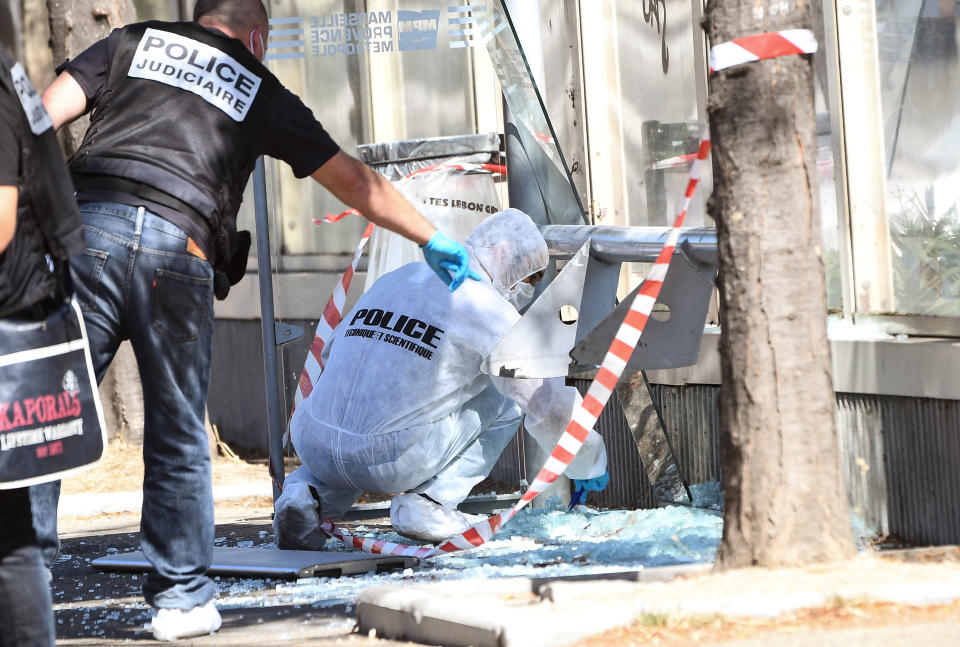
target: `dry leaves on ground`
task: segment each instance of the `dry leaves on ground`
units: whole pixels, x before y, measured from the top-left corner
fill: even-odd
[[[948,605],[917,607],[886,603],[840,600],[827,607],[806,609],[771,619],[742,618],[732,619],[717,615],[709,616],[674,617],[658,614],[646,614],[636,619],[632,625],[618,628],[580,642],[577,647],[620,647],[641,646],[676,647],[700,644],[705,642],[716,643],[746,639],[760,635],[820,629],[842,629],[866,626],[887,626],[951,621],[960,622],[960,600]]]
[[[62,480],[62,494],[132,492],[141,491],[143,479],[143,471],[142,448],[127,443],[120,439],[115,439],[110,442],[103,460],[95,467]],[[222,457],[215,457],[212,462],[213,485],[220,485],[254,483],[260,481],[269,482],[269,474],[265,463],[252,463],[241,460]]]

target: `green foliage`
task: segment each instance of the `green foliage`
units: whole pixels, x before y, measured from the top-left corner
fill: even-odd
[[[654,613],[644,613],[638,618],[637,622],[644,627],[661,627],[666,626],[669,619],[668,614]]]
[[[825,274],[827,309],[828,313],[839,313],[842,309],[842,290],[839,251],[835,248],[824,249],[823,259]]]
[[[926,315],[949,316],[960,316],[960,216],[956,204],[939,217],[932,214],[918,194],[914,190],[910,196],[899,195],[899,210],[889,214],[893,260],[894,284],[897,312]]]

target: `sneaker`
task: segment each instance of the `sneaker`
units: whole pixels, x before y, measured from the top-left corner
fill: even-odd
[[[274,536],[278,548],[282,550],[322,550],[328,536],[319,528],[321,520],[321,505],[315,489],[303,482],[294,482],[286,486],[276,502],[273,524]]]
[[[212,600],[205,604],[188,610],[164,608],[155,610],[151,623],[151,628],[156,641],[175,641],[181,638],[192,637],[215,633],[221,626],[221,617]]]
[[[397,533],[407,538],[432,543],[439,543],[448,538],[462,533],[470,527],[484,519],[484,516],[470,515],[451,507],[444,506],[421,494],[405,494],[392,497],[389,519]]]

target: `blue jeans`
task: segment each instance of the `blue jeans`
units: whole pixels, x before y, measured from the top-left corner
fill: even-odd
[[[80,209],[87,245],[86,253],[73,263],[75,286],[89,337],[93,366],[100,382],[122,341],[129,338],[138,363],[143,392],[145,418],[143,454],[145,467],[141,527],[142,549],[156,570],[146,577],[142,590],[147,602],[155,607],[188,609],[208,602],[216,591],[206,572],[212,562],[214,515],[209,449],[205,426],[205,410],[211,362],[213,322],[213,270],[207,261],[186,252],[187,235],[175,225],[145,209],[112,203],[81,203]]]
[[[60,480],[56,480],[28,487],[31,508],[33,515],[33,523],[37,539],[37,544],[42,554],[45,567],[51,569],[56,560],[60,546],[57,530],[56,516],[61,486]],[[47,514],[46,510],[52,510],[52,514]]]

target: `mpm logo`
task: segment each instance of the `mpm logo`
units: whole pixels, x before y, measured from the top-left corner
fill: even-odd
[[[412,11],[406,10],[397,10],[398,26],[398,47],[399,51],[420,50],[431,50],[436,49],[439,29],[440,12],[435,10]]]

